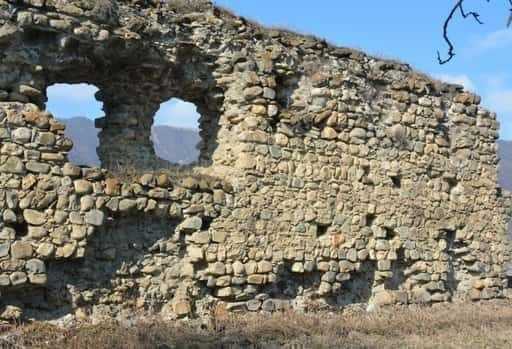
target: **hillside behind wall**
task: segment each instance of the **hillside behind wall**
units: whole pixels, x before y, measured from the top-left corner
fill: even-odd
[[[350,49],[332,47],[323,41],[288,32],[262,28],[202,1],[189,8],[173,2],[152,5],[148,2],[27,0],[23,2],[0,0],[0,265],[1,317],[7,320],[20,317],[50,319],[69,314],[82,318],[158,312],[171,317],[207,315],[218,302],[233,310],[261,310],[337,308],[356,303],[379,305],[481,300],[508,296],[506,268],[511,253],[506,236],[510,197],[497,186],[497,149],[498,125],[495,115],[479,105],[481,99],[458,86],[439,83],[401,63],[378,59]],[[104,103],[105,116],[95,122],[101,130],[98,152],[104,169],[77,167],[66,160],[73,143],[64,137],[64,128],[45,108],[47,86],[57,83],[90,83],[100,88],[96,98]],[[158,105],[174,97],[196,104],[200,113],[200,159],[187,176],[175,176],[175,168],[155,155],[149,134]],[[141,174],[133,177],[122,175],[135,169]]]

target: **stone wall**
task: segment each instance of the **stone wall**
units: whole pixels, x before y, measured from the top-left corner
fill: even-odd
[[[507,296],[506,266],[511,255],[506,235],[510,197],[497,186],[497,149],[498,125],[495,115],[479,105],[481,99],[458,86],[440,83],[398,62],[378,59],[350,49],[333,47],[315,38],[263,28],[202,1],[187,7],[184,2],[96,1],[0,1],[0,286],[3,308],[1,317],[55,318],[69,313],[82,317],[161,312],[167,316],[206,315],[217,302],[234,309],[274,311],[285,308],[314,309],[323,306],[338,308],[355,303],[378,305],[490,299]],[[77,167],[66,160],[73,143],[63,135],[64,126],[45,110],[46,88],[53,83],[94,83],[106,115],[95,122],[101,130],[98,152],[104,169]],[[201,158],[187,176],[156,156],[149,137],[153,117],[160,104],[174,96],[196,104],[201,115]],[[121,175],[137,169],[140,176]]]

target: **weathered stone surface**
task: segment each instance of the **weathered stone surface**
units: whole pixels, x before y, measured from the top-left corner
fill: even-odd
[[[55,248],[53,244],[49,243],[43,243],[41,244],[40,244],[36,251],[38,255],[39,255],[46,258],[52,256],[55,250]]]
[[[178,316],[184,316],[190,314],[192,310],[191,306],[189,301],[185,300],[178,300],[180,301],[176,301],[173,303],[173,307],[174,313]]]
[[[29,209],[25,209],[23,212],[23,216],[26,222],[29,224],[37,226],[43,225],[47,220],[46,215],[43,213],[35,210]]]
[[[0,246],[0,258],[1,258],[5,257],[9,255],[10,243],[6,242],[8,243],[1,243]]]
[[[25,284],[28,280],[26,273],[22,272],[12,272],[14,273],[10,274],[10,281],[13,286],[17,286]]]
[[[26,242],[18,241],[16,241],[12,244],[11,249],[11,254],[12,258],[17,259],[25,259],[31,257],[33,252],[33,249],[30,243]]]
[[[104,214],[102,211],[98,210],[91,210],[85,214],[85,222],[88,224],[95,226],[100,226],[103,224],[104,218]]]
[[[32,259],[27,261],[25,267],[26,271],[30,274],[41,274],[46,272],[46,268],[44,262],[40,260],[36,259]]]
[[[248,276],[247,281],[249,284],[260,285],[265,283],[266,279],[264,275],[257,274],[253,274]]]
[[[86,237],[87,233],[87,227],[83,225],[73,225],[72,228],[71,235],[70,235],[72,239],[77,240],[81,240]]]
[[[74,186],[74,187],[77,194],[88,194],[92,193],[93,187],[91,183],[89,181],[85,180],[77,180],[73,182]]]
[[[197,231],[201,229],[202,224],[202,220],[200,217],[194,216],[195,217],[190,217],[186,219],[181,223],[179,227],[181,231],[188,233]]]
[[[16,223],[17,219],[16,215],[13,210],[8,209],[4,211],[2,217],[4,222],[7,223]]]
[[[121,212],[125,211],[129,211],[133,209],[137,206],[137,202],[134,200],[128,199],[124,199],[119,202],[119,207],[118,207]]]
[[[15,129],[12,133],[12,138],[14,142],[21,143],[25,143],[30,142],[32,134],[32,130],[29,128],[23,127],[22,127]]]
[[[80,168],[70,163],[66,163],[63,167],[63,175],[65,176],[76,177],[80,176],[81,172]]]
[[[258,264],[258,272],[261,273],[267,273],[271,272],[273,268],[271,263],[267,261],[260,261]]]
[[[12,321],[19,321],[21,318],[23,311],[20,307],[11,305],[7,305],[2,311],[0,315],[0,318],[5,320]]]
[[[201,1],[192,16],[186,8],[170,8],[170,3],[103,1],[99,5],[89,1],[36,2],[8,2],[15,15],[4,19],[0,31],[3,58],[0,64],[0,290],[17,304],[42,308],[32,300],[32,290],[52,301],[44,305],[51,312],[113,316],[134,312],[151,312],[163,305],[163,311],[173,318],[202,315],[209,306],[222,299],[227,309],[269,312],[311,303],[339,307],[358,301],[381,305],[493,299],[508,294],[506,269],[511,257],[506,234],[512,196],[497,187],[497,117],[479,105],[480,98],[455,86],[435,81],[403,64],[384,60],[293,33],[259,28]],[[67,160],[74,143],[65,136],[65,126],[46,111],[44,91],[55,81],[72,83],[85,82],[98,86],[97,99],[103,103],[105,116],[96,120],[99,131],[98,153],[103,168],[76,166]],[[199,162],[186,167],[172,165],[158,158],[152,143],[151,130],[154,115],[162,103],[174,97],[195,102],[199,113]],[[45,33],[26,42],[35,30]]]
[[[28,161],[25,166],[28,171],[38,173],[48,173],[50,170],[50,165],[48,164],[43,163],[34,161]]]
[[[25,171],[25,167],[23,163],[20,158],[14,157],[9,157],[0,167],[0,172],[12,173],[17,174],[23,174]]]

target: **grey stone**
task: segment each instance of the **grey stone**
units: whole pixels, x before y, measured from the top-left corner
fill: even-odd
[[[23,174],[25,171],[25,167],[23,163],[19,158],[15,157],[9,157],[0,167],[0,172],[12,173],[17,174]]]
[[[12,138],[14,142],[20,143],[22,144],[27,143],[31,141],[32,134],[32,130],[29,128],[24,127],[20,127],[12,131]]]
[[[18,286],[27,283],[28,279],[26,273],[22,272],[12,272],[14,273],[10,274],[10,281],[13,286]]]
[[[262,310],[268,312],[272,312],[274,311],[276,307],[273,299],[268,299],[264,301],[263,300],[262,306]]]
[[[225,264],[220,262],[216,262],[210,266],[210,272],[211,274],[221,276],[225,274],[226,272],[226,268]]]
[[[33,249],[31,244],[29,242],[15,241],[11,246],[11,254],[12,258],[17,259],[25,259],[31,257],[33,253]]]
[[[71,235],[70,235],[72,239],[77,240],[81,240],[87,236],[87,227],[83,225],[73,225],[72,228]]]
[[[267,261],[260,261],[258,264],[258,272],[261,273],[267,273],[272,272],[273,268],[272,263],[271,263]]]
[[[102,211],[98,210],[91,210],[85,214],[85,222],[94,226],[100,226],[103,224],[104,220],[104,214]]]
[[[10,245],[10,243],[6,242],[0,244],[0,258],[1,258],[5,257],[9,255]]]
[[[63,167],[63,175],[66,176],[75,177],[79,177],[81,173],[81,171],[80,167],[77,166],[70,163],[66,163]]]
[[[86,180],[75,180],[73,184],[74,184],[75,192],[80,195],[92,193],[93,189],[92,183]]]
[[[355,128],[350,132],[350,136],[356,138],[362,139],[366,139],[366,130],[365,130],[361,128]]]
[[[17,219],[16,215],[13,210],[7,209],[3,211],[3,221],[6,223],[16,223]]]
[[[33,161],[28,161],[25,166],[28,171],[36,173],[48,173],[50,170],[50,165],[44,163]]]
[[[29,224],[37,226],[43,225],[47,220],[46,215],[43,213],[35,210],[29,209],[25,209],[23,212],[23,216],[26,222]]]
[[[129,211],[135,208],[136,208],[137,204],[136,200],[126,199],[122,199],[119,203],[119,211],[124,212]]]
[[[261,307],[261,301],[254,299],[250,300],[246,303],[246,305],[247,309],[250,311],[258,311]]]
[[[37,136],[37,142],[42,145],[47,146],[51,146],[55,144],[56,138],[54,134],[50,132],[40,132]]]
[[[36,274],[45,273],[46,271],[46,267],[43,261],[42,261],[38,259],[31,259],[26,262],[25,267],[26,271],[30,274]]]
[[[39,226],[29,226],[28,229],[28,236],[33,239],[40,239],[48,235],[48,231],[46,228]]]
[[[179,229],[183,232],[188,233],[197,231],[201,229],[202,225],[202,220],[199,216],[194,216],[192,217],[187,218],[179,225]]]

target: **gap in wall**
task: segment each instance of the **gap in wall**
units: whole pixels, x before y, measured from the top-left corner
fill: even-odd
[[[174,164],[183,165],[187,165],[197,162],[199,157],[199,151],[197,147],[200,141],[199,128],[199,121],[200,115],[195,104],[177,98],[173,98],[161,104],[155,116],[154,123],[152,130],[152,139],[154,148],[157,156]]]
[[[94,119],[103,116],[102,103],[96,100],[95,93],[99,90],[96,86],[84,83],[76,84],[69,84],[59,83],[47,87],[47,110],[53,114],[53,116],[66,125],[65,135],[72,140],[74,145],[68,156],[69,161],[77,165],[96,166],[100,166],[100,161],[98,157],[96,149],[99,144],[98,134],[100,130],[96,129],[94,125]]]

